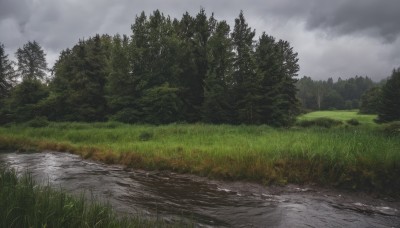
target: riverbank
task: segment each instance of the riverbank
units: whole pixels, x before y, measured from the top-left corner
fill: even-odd
[[[91,160],[81,158],[77,155],[67,153],[47,151],[40,153],[28,153],[18,152],[0,153],[0,166],[6,164],[22,173],[27,168],[38,183],[45,183],[58,188],[62,188],[67,194],[80,196],[83,191],[88,200],[94,197],[100,201],[109,204],[117,215],[150,218],[165,221],[169,224],[193,224],[192,227],[396,227],[400,222],[400,200],[389,197],[377,197],[373,194],[319,187],[315,185],[298,185],[290,184],[283,186],[268,186],[246,181],[232,181],[214,180],[196,175],[184,174],[168,171],[152,171],[133,169],[128,169],[120,165],[109,165]]]
[[[110,206],[85,199],[83,195],[80,197],[74,197],[67,194],[62,190],[57,191],[49,186],[39,185],[34,181],[31,175],[27,173],[19,175],[12,169],[0,167],[0,217],[2,218],[0,222],[0,227],[92,227],[179,227],[179,225],[167,224],[162,221],[154,221],[138,217],[130,217],[130,218],[119,216],[112,210]]]
[[[230,180],[248,180],[266,184],[276,184],[281,185],[289,183],[303,184],[310,183],[326,186],[376,192],[397,196],[400,185],[400,152],[400,136],[388,136],[376,127],[347,125],[331,128],[304,128],[276,129],[265,126],[244,126],[189,124],[175,124],[159,126],[141,125],[130,125],[112,122],[105,123],[51,123],[43,127],[22,125],[16,125],[0,128],[0,148],[26,150],[51,150],[68,152],[78,154],[85,158],[89,158],[111,164],[122,164],[129,167],[151,170],[168,170]]]

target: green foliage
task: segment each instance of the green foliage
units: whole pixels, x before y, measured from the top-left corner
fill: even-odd
[[[331,77],[326,81],[315,81],[310,78],[305,76],[298,81],[296,85],[299,90],[297,95],[302,104],[302,109],[319,110],[346,109],[349,110],[359,108],[362,95],[368,90],[377,85],[370,78],[357,76],[344,80],[340,78],[335,83]]]
[[[16,75],[16,73],[13,68],[13,62],[9,60],[8,55],[6,55],[4,46],[1,42],[0,45],[0,106],[3,99],[8,96],[9,93],[12,87],[15,83]]]
[[[26,126],[30,127],[37,128],[45,127],[49,125],[49,122],[46,117],[35,117],[35,118],[25,123],[26,125]]]
[[[230,27],[225,21],[217,22],[215,30],[209,40],[208,47],[209,68],[204,83],[204,101],[201,108],[203,121],[211,123],[217,123],[232,122],[234,118],[233,113],[233,103],[231,98],[232,90],[232,86],[233,58],[234,54],[232,48],[232,42],[229,37]]]
[[[236,53],[233,64],[234,69],[233,75],[234,85],[233,92],[235,99],[235,110],[237,113],[237,121],[241,123],[255,124],[259,123],[260,114],[259,113],[259,108],[257,104],[261,100],[259,89],[259,78],[255,71],[256,65],[253,56],[253,39],[255,35],[255,31],[250,28],[245,19],[242,11],[241,11],[238,18],[236,18],[234,28],[231,34],[233,46]]]
[[[107,112],[107,108],[104,89],[106,81],[107,67],[106,56],[102,46],[101,36],[97,35],[87,41],[81,41],[71,50],[67,50],[62,53],[59,59],[54,66],[55,76],[51,86],[53,90],[53,96],[49,102],[53,105],[58,108],[56,111],[58,115],[54,116],[54,120],[85,121],[98,121],[105,120]]]
[[[291,124],[295,121],[295,117],[299,114],[299,103],[296,97],[297,90],[295,86],[295,78],[299,69],[297,53],[294,53],[288,42],[280,40],[281,41],[276,42],[274,37],[263,34],[260,38],[257,46],[255,55],[258,68],[257,68],[260,79],[260,95],[261,99],[259,111],[260,109],[261,122],[277,126],[286,126]]]
[[[139,136],[139,140],[142,141],[147,141],[151,139],[152,137],[153,139],[153,133],[145,131],[143,132],[141,132]]]
[[[35,79],[33,80],[25,79],[12,90],[10,97],[7,101],[6,112],[12,115],[11,121],[21,122],[29,120],[37,116],[41,115],[41,111],[42,113],[40,102],[48,96],[49,92],[47,86],[40,81]]]
[[[43,50],[41,46],[35,41],[29,41],[28,43],[24,44],[22,48],[18,48],[17,52],[15,54],[18,61],[17,65],[18,67],[18,71],[20,75],[23,79],[32,80],[44,80],[46,76],[46,72],[48,71],[47,66],[46,58],[45,57],[46,55]]]
[[[387,134],[392,136],[399,135],[400,135],[400,121],[396,121],[394,122],[389,123],[384,127],[383,131]]]
[[[181,100],[178,98],[177,93],[179,90],[176,88],[171,88],[168,83],[166,83],[158,87],[154,87],[145,91],[144,92],[143,96],[139,102],[139,106],[141,107],[142,111],[142,117],[141,119],[143,122],[157,124],[163,124],[170,123],[175,121],[179,121],[180,111],[183,105]]]
[[[382,90],[381,104],[378,113],[378,122],[385,122],[396,121],[400,120],[400,68],[394,69],[391,76],[383,87]]]
[[[170,18],[157,10],[148,16],[144,12],[137,16],[131,27],[131,36],[122,36],[96,35],[86,40],[80,40],[74,47],[62,51],[52,70],[55,76],[43,86],[30,89],[34,96],[27,96],[27,89],[21,93],[22,84],[14,88],[11,97],[4,100],[0,116],[9,122],[9,114],[16,115],[15,121],[25,121],[40,116],[45,116],[51,121],[83,121],[88,122],[114,120],[129,123],[146,123],[161,124],[177,122],[198,122],[246,124],[267,124],[277,126],[286,126],[292,124],[298,114],[298,102],[296,97],[295,78],[299,69],[297,55],[288,42],[281,40],[277,41],[271,36],[263,35],[257,45],[254,39],[255,33],[247,23],[242,11],[236,20],[232,32],[227,22],[215,20],[214,15],[208,16],[203,8],[194,16],[185,13],[180,20]],[[46,64],[44,52],[36,42],[30,42],[17,52],[19,70],[25,81],[44,81]],[[34,99],[34,102],[24,103],[23,99]],[[45,90],[42,97],[38,95]],[[26,58],[32,55],[33,59]]]
[[[377,114],[379,111],[381,100],[381,95],[382,91],[381,87],[373,87],[365,92],[362,97],[361,100],[360,113],[367,114]]]
[[[298,126],[305,127],[320,127],[329,128],[338,126],[343,124],[343,122],[341,121],[328,118],[320,117],[322,118],[318,118],[311,120],[302,120],[298,122],[297,123]]]
[[[360,122],[356,119],[352,118],[354,119],[350,119],[345,122],[349,124],[349,125],[356,126],[360,125]]]

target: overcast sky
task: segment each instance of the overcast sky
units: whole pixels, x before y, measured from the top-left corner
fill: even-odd
[[[346,78],[357,75],[372,77],[375,81],[389,76],[393,68],[400,67],[400,0],[241,0],[148,0],[144,1],[128,0],[0,0],[0,42],[4,44],[9,55],[13,57],[16,50],[28,41],[36,40],[45,49],[49,66],[53,65],[61,50],[74,45],[81,38],[92,36],[97,33],[101,34],[106,33],[112,35],[117,33],[131,35],[130,26],[133,22],[136,15],[142,11],[149,13],[156,9],[173,18],[181,18],[182,14],[187,11],[194,16],[203,6],[209,16],[213,11],[217,20],[225,20],[232,25],[240,10],[244,10],[244,15],[250,26],[256,30],[258,37],[263,31],[280,39],[288,40],[299,55],[300,72],[299,76],[307,75],[315,79],[325,79],[331,76],[335,79],[339,77]]]

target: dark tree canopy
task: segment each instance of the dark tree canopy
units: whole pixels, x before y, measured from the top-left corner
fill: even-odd
[[[0,45],[0,100],[8,95],[10,90],[15,83],[16,75],[16,74],[13,67],[13,62],[9,60],[8,56],[5,52],[5,48],[3,44],[1,42]]]
[[[199,122],[241,124],[266,124],[280,126],[291,124],[298,113],[298,101],[296,97],[296,77],[299,69],[297,54],[287,41],[277,40],[271,36],[264,34],[256,41],[255,32],[247,23],[241,11],[232,30],[226,21],[217,21],[212,14],[208,16],[203,8],[195,16],[186,13],[179,19],[172,19],[157,10],[148,16],[144,12],[137,16],[132,26],[130,36],[124,35],[99,35],[80,40],[75,46],[62,51],[52,70],[53,76],[45,85],[46,66],[45,55],[39,44],[34,41],[26,44],[16,52],[19,71],[24,80],[12,91],[12,95],[8,101],[8,111],[21,110],[28,114],[23,119],[44,116],[53,121],[97,121],[114,120],[130,123],[144,123],[163,124],[175,122]],[[34,94],[28,102],[22,98],[28,93]],[[21,121],[16,118],[10,121]]]
[[[380,108],[381,98],[382,88],[378,86],[377,86],[368,90],[362,95],[360,109],[360,113],[365,114],[376,114],[378,113]]]
[[[325,81],[315,81],[308,77],[304,77],[299,80],[296,85],[299,91],[298,90],[297,96],[301,102],[303,109],[310,110],[319,110],[342,109],[356,109],[360,108],[361,98],[365,92],[378,85],[369,78],[365,77],[355,76],[355,77],[344,80],[340,78],[335,83],[331,77]]]
[[[378,121],[381,122],[400,121],[400,68],[394,69],[392,74],[385,84],[382,89],[381,104],[378,113]]]

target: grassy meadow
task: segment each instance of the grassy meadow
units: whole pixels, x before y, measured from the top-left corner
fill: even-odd
[[[302,120],[312,120],[318,118],[329,118],[337,120],[344,121],[344,122],[353,119],[355,119],[361,123],[361,124],[369,126],[377,126],[377,125],[373,120],[378,116],[374,115],[362,114],[358,114],[358,110],[342,110],[338,111],[318,111],[312,112],[302,115],[297,119]]]
[[[398,194],[397,190],[400,186],[400,135],[387,135],[373,121],[374,115],[359,115],[354,111],[332,111],[310,113],[299,117],[299,121],[314,119],[327,116],[334,119],[343,120],[343,124],[330,128],[320,127],[309,127],[273,128],[266,126],[187,124],[174,124],[157,126],[149,125],[131,125],[114,122],[98,123],[50,123],[42,127],[32,127],[28,124],[14,125],[0,128],[0,148],[7,149],[42,150],[46,149],[71,152],[89,158],[109,163],[119,163],[135,168],[169,170],[185,173],[190,173],[217,178],[255,181],[267,184],[308,183],[381,192],[392,194]],[[345,122],[349,119],[357,119],[359,123],[356,127]]]

